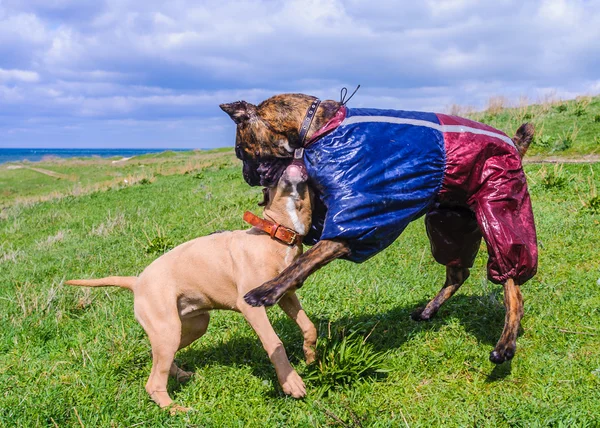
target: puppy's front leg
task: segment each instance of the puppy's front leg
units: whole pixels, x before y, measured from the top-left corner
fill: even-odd
[[[273,306],[284,295],[289,291],[300,288],[303,283],[311,274],[335,259],[349,254],[350,250],[349,247],[345,241],[323,240],[314,245],[311,249],[301,255],[277,277],[250,291],[244,296],[244,300],[252,306]]]
[[[303,398],[306,394],[306,389],[304,383],[300,377],[290,364],[285,350],[281,341],[273,329],[268,319],[265,307],[257,308],[249,306],[240,300],[238,306],[243,315],[258,335],[263,346],[275,368],[279,382],[285,394],[290,395],[295,398]]]

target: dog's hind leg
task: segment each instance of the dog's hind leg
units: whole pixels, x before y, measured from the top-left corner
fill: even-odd
[[[499,364],[512,359],[516,351],[516,341],[521,319],[524,313],[523,306],[523,300],[519,285],[515,284],[514,279],[508,279],[504,284],[504,302],[506,310],[504,330],[495,348],[490,354],[490,361]]]
[[[424,307],[419,308],[412,312],[411,318],[416,321],[428,321],[435,315],[443,303],[447,301],[460,287],[470,275],[468,268],[459,268],[448,266],[446,268],[446,280],[444,285],[437,295]]]
[[[182,326],[180,343],[178,349],[180,350],[186,347],[204,335],[208,327],[210,317],[209,313],[204,313],[191,318],[186,318],[182,320]],[[169,375],[173,377],[179,382],[187,382],[194,373],[185,371],[180,368],[173,362],[169,371]]]
[[[315,349],[317,337],[317,331],[314,325],[308,317],[303,309],[299,300],[296,294],[292,292],[293,293],[287,293],[278,303],[284,312],[293,320],[294,320],[301,330],[304,338],[303,349],[307,365],[315,361]]]
[[[304,383],[301,378],[293,368],[289,362],[286,352],[281,341],[273,329],[268,319],[265,307],[251,307],[241,299],[238,303],[238,308],[255,331],[275,368],[279,382],[285,394],[290,395],[295,398],[303,398],[306,394],[306,389]]]
[[[535,227],[530,197],[527,189],[526,178],[518,155],[514,154],[509,156],[487,158],[479,190],[470,199],[488,248],[488,261],[487,265],[488,279],[497,284],[503,284],[506,313],[505,323],[502,335],[495,348],[490,355],[490,361],[499,364],[513,358],[516,350],[516,340],[521,319],[523,315],[523,301],[520,286],[536,274],[538,253]]]
[[[441,306],[445,302],[456,292],[469,276],[469,269],[472,265],[479,248],[482,237],[474,212],[468,207],[462,205],[437,203],[427,214],[425,218],[426,229],[430,242],[432,253],[436,261],[446,266],[446,277],[445,284],[436,296],[424,307],[416,309],[411,315],[412,319],[418,321],[430,320],[437,312]]]

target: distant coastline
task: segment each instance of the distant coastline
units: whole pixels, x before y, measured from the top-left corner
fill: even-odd
[[[158,149],[105,149],[83,148],[29,148],[25,149],[17,148],[0,148],[0,164],[11,162],[22,162],[26,161],[33,162],[38,162],[50,157],[69,158],[94,157],[121,157],[126,158],[144,154],[159,153],[167,151],[189,151],[195,149],[170,149],[166,148]]]

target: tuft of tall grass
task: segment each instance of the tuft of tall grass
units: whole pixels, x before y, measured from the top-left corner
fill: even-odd
[[[156,228],[156,233],[151,239],[145,231],[143,232],[146,239],[146,243],[144,246],[144,250],[146,254],[161,254],[167,252],[175,246],[172,241],[158,225]]]
[[[583,96],[585,97],[578,97],[576,98],[576,102],[572,104],[573,110],[573,114],[578,117],[585,116],[583,115],[587,114],[587,109],[592,100],[591,97],[587,97]]]
[[[495,96],[489,98],[488,102],[487,113],[493,116],[497,115],[501,113],[506,109],[509,104],[509,102],[507,98],[503,96]]]
[[[541,179],[540,183],[543,188],[547,190],[560,190],[565,188],[570,181],[570,177],[564,172],[562,164],[555,164],[552,170],[548,170],[545,166],[541,168],[539,172]]]
[[[600,196],[598,193],[595,183],[593,179],[594,178],[593,169],[591,174],[588,178],[590,193],[585,199],[580,196],[582,203],[582,211],[587,213],[594,214],[600,214]]]
[[[319,337],[316,348],[317,361],[308,367],[304,379],[311,384],[316,396],[327,395],[330,391],[373,379],[388,372],[384,365],[389,352],[378,352],[367,341],[370,334],[365,337],[361,336],[357,330],[347,333],[344,329],[333,333],[329,327],[327,337]]]
[[[576,140],[579,133],[579,128],[575,122],[572,127],[568,130],[561,133],[555,142],[552,148],[551,152],[560,151],[564,151],[572,148]]]
[[[568,108],[567,104],[563,103],[559,103],[554,106],[554,110],[559,113],[563,113],[567,111],[568,109]]]

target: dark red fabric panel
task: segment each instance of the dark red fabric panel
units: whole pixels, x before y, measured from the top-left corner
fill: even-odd
[[[504,141],[489,136],[462,132],[462,133],[444,133],[446,152],[446,168],[444,181],[438,199],[443,204],[456,204],[468,206],[475,214],[479,228],[486,242],[489,254],[488,265],[488,278],[495,283],[502,283],[508,278],[514,278],[518,284],[522,284],[535,275],[537,268],[537,241],[534,220],[526,180],[518,153],[515,148]]]

